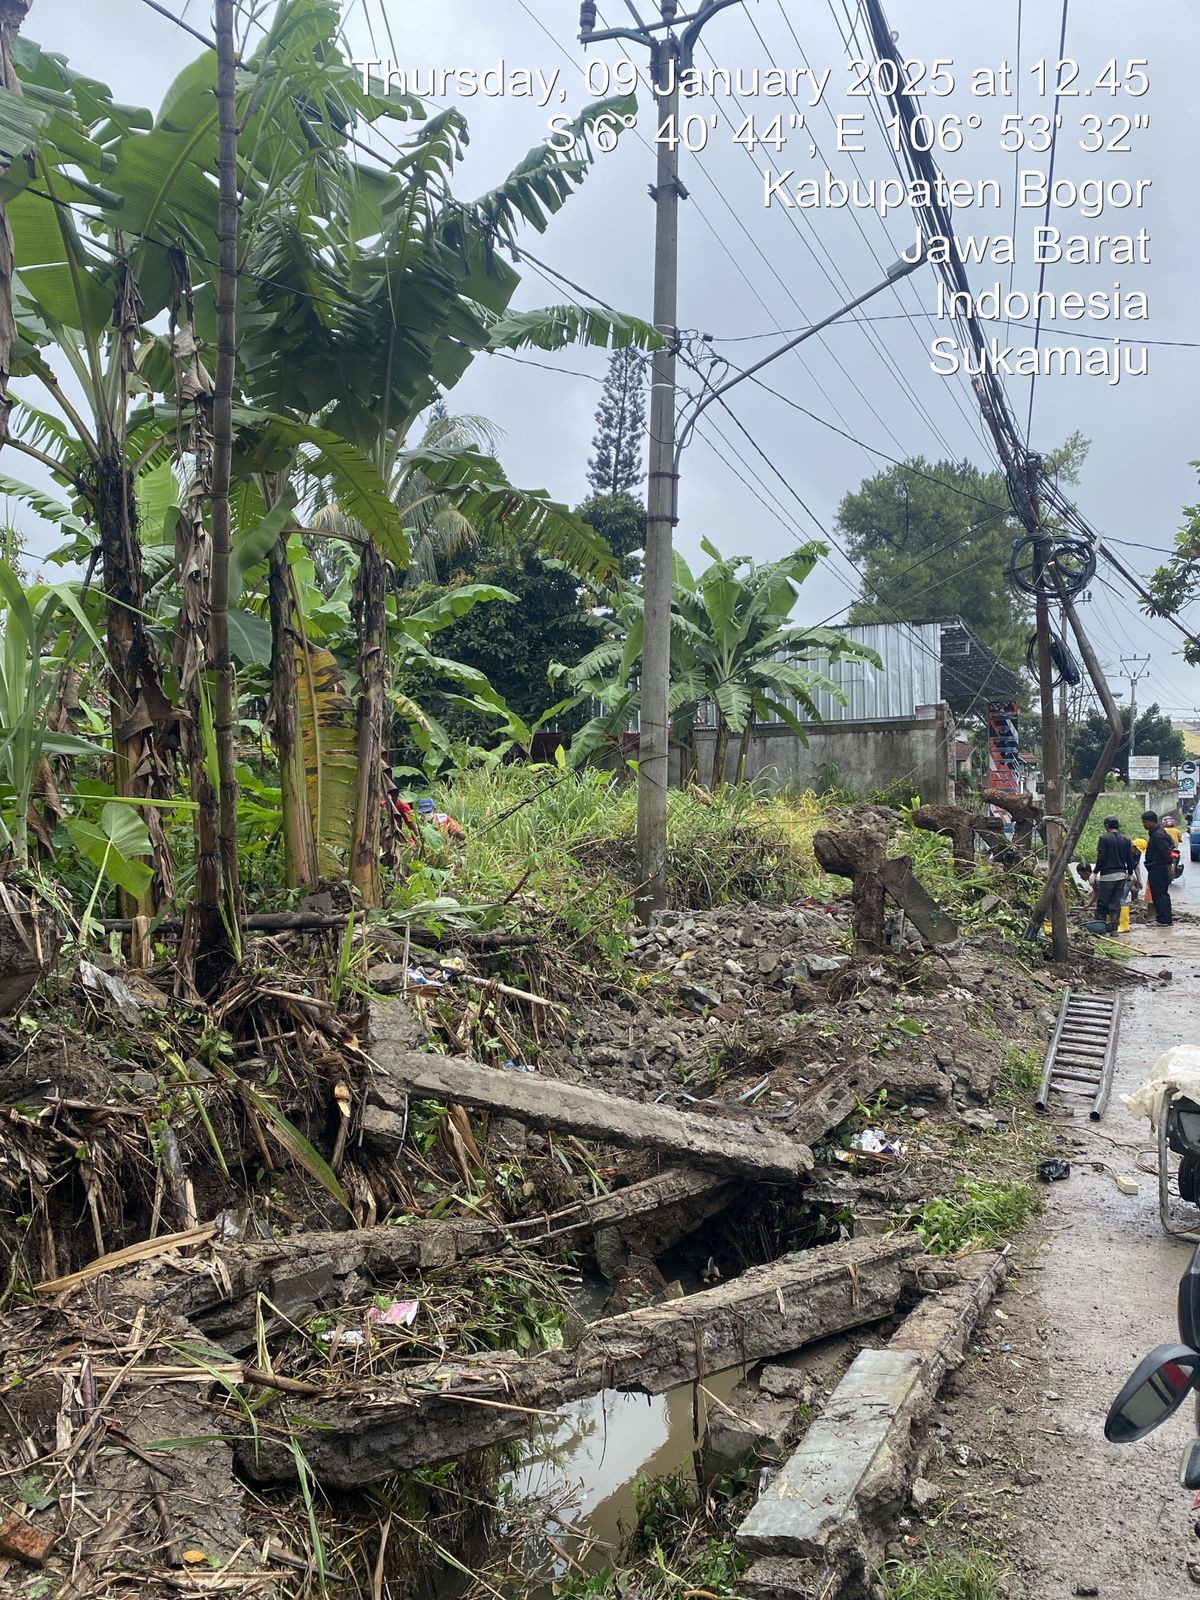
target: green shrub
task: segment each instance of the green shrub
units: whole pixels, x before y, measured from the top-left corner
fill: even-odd
[[[1035,1195],[1029,1184],[1021,1181],[993,1182],[964,1178],[958,1183],[956,1195],[933,1198],[915,1215],[915,1230],[926,1245],[934,1254],[953,1255],[974,1248],[982,1248],[1010,1237],[1024,1227],[1035,1207]]]

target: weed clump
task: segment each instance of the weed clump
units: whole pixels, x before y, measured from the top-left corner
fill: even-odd
[[[1029,1184],[1019,1180],[1003,1182],[964,1178],[959,1183],[955,1195],[932,1198],[914,1217],[915,1230],[932,1254],[955,1255],[994,1244],[1019,1232],[1025,1225],[1036,1206],[1036,1197]]]
[[[934,1558],[922,1566],[890,1562],[880,1574],[888,1600],[1000,1600],[1006,1591],[1003,1587],[1003,1573],[990,1556],[977,1550],[968,1554]]]
[[[1043,1053],[1037,1048],[1022,1049],[1015,1046],[1005,1048],[999,1075],[1002,1088],[1011,1096],[1035,1090],[1040,1086],[1044,1068]]]

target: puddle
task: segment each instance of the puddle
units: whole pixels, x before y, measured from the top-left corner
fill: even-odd
[[[505,1477],[502,1504],[535,1499],[547,1505],[546,1530],[558,1550],[543,1537],[527,1540],[521,1560],[530,1600],[550,1600],[553,1581],[571,1570],[571,1561],[591,1572],[613,1564],[620,1543],[636,1524],[634,1484],[639,1476],[658,1477],[671,1474],[687,1463],[697,1443],[693,1429],[694,1386],[689,1384],[663,1395],[651,1397],[608,1390],[564,1408],[559,1427],[530,1446],[530,1453],[521,1466]],[[699,1432],[702,1440],[708,1412],[727,1399],[742,1375],[740,1368],[706,1378],[699,1399]]]

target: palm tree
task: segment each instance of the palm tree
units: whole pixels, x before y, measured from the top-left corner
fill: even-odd
[[[814,696],[820,689],[842,698],[839,688],[819,669],[837,658],[880,662],[875,653],[831,629],[809,627],[791,622],[801,586],[828,549],[813,540],[778,561],[759,565],[745,557],[723,558],[707,539],[701,544],[712,563],[696,577],[680,555],[675,556],[672,614],[672,678],[669,705],[675,739],[691,750],[698,777],[695,734],[702,706],[712,705],[717,719],[710,782],[714,790],[724,785],[729,740],[735,734],[742,738],[735,773],[743,781],[753,726],[776,717],[807,743],[805,723],[821,720]],[[619,599],[609,625],[610,637],[576,665],[558,672],[580,699],[594,700],[600,709],[572,743],[572,760],[585,760],[626,729],[639,704],[637,674],[641,656],[642,610],[640,591],[629,587]]]

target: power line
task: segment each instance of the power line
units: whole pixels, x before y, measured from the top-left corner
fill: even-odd
[[[1048,226],[1051,210],[1058,139],[1059,120],[1058,114],[1061,101],[1062,75],[1056,64],[1057,79],[1052,122],[1047,181],[1047,194],[1043,226]],[[1047,262],[1043,256],[1039,272],[1038,307],[1033,346],[1035,357],[1040,345],[1041,325],[1041,295],[1045,285]],[[1031,436],[1037,373],[1036,369],[1030,376],[1030,386],[1026,432],[1027,444]],[[1058,58],[1060,63],[1064,56],[1070,0],[1063,0]]]
[[[950,395],[956,408],[967,424],[973,439],[979,428],[978,414],[964,404],[957,384],[942,386]],[[811,74],[811,64],[793,23],[784,9],[783,0],[776,0],[776,6],[802,62]],[[881,270],[886,270],[886,266],[871,244],[857,210],[852,208],[850,215],[860,236]],[[920,307],[920,299],[915,283],[908,278],[896,285],[896,295],[898,304],[906,293],[915,297]],[[889,252],[893,249],[893,242],[883,219],[876,210],[871,213],[882,233]],[[822,96],[821,104],[836,135],[837,118],[828,99]],[[863,176],[856,152],[846,151],[857,177],[862,180]],[[928,353],[914,322],[913,331],[924,356]],[[813,137],[813,143],[822,160],[826,159]],[[750,17],[751,25],[762,42],[757,26]],[[793,96],[788,95],[799,113],[800,109]],[[907,315],[911,322],[911,311]]]
[[[938,321],[937,314],[922,308],[916,311],[906,311],[896,314],[880,314],[846,317],[831,325],[831,331],[844,323],[863,322],[913,321],[916,316]],[[758,341],[805,331],[802,329],[772,329],[761,333],[736,336],[705,335],[715,344],[727,344]],[[1051,326],[1044,330],[1057,336],[1115,343],[1130,343],[1127,336],[1107,335],[1083,330]],[[1138,339],[1136,343],[1158,348],[1200,349],[1200,341],[1149,339]],[[1034,328],[1034,323],[1017,319],[981,317],[982,322],[1005,322],[1008,327]]]
[[[1017,0],[1016,45],[1015,51],[1016,89],[1015,111],[1017,118],[1021,118],[1021,93],[1022,87],[1021,60],[1023,37],[1023,0]],[[1013,155],[1013,200],[1010,236],[1015,242],[1017,233],[1019,188],[1020,153],[1019,148]],[[1009,294],[1012,295],[1015,283],[1016,253],[1015,248],[1009,270]],[[1010,320],[1006,325],[1006,339],[1012,326]]]
[[[922,415],[931,431],[949,453],[951,448],[881,340],[869,329],[859,323],[860,330],[872,345],[909,401]],[[788,208],[784,213],[796,236],[806,243],[815,263],[834,292],[852,293],[848,282],[825,247],[821,245],[840,281],[840,287],[830,272],[818,259],[813,245],[805,241],[794,212]],[[858,382],[846,374],[863,403],[902,451],[904,447],[867,396]],[[735,136],[737,129],[722,100],[716,100],[718,113]],[[747,17],[770,63],[778,69],[770,50],[753,20]],[[815,226],[804,211],[802,217],[814,239],[821,244]],[[786,284],[785,291],[802,316],[808,315]],[[740,148],[758,172],[754,153],[743,143]],[[741,117],[746,118],[745,109],[738,95],[730,93]],[[707,47],[703,47],[709,61],[715,66],[715,60]],[[770,161],[771,169],[778,173],[778,163]],[[882,271],[887,270],[877,261]]]

